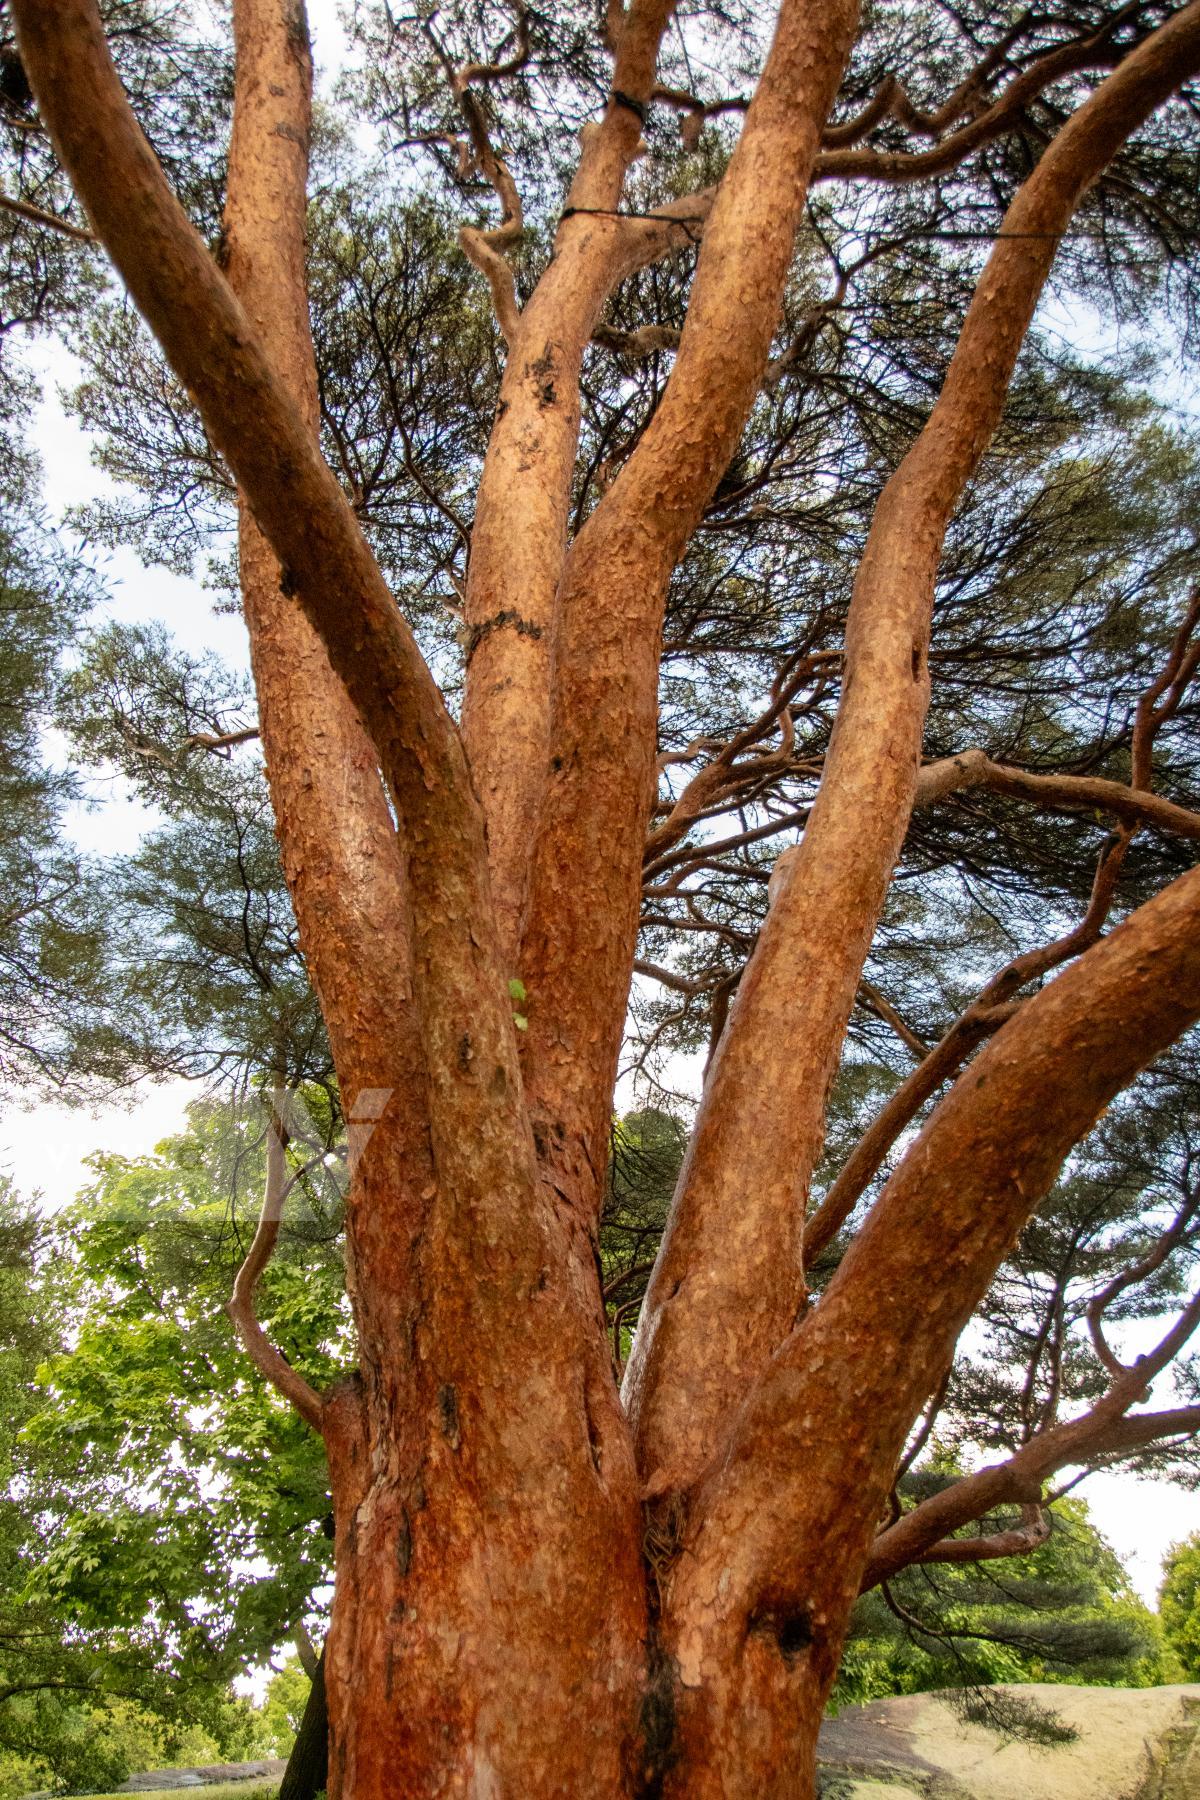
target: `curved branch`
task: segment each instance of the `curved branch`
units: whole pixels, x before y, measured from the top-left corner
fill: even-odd
[[[519,242],[523,232],[523,210],[519,192],[507,164],[494,150],[483,106],[469,88],[473,81],[493,82],[518,71],[528,61],[530,50],[528,13],[521,6],[518,23],[518,48],[513,57],[499,64],[470,63],[450,72],[450,83],[467,128],[474,164],[496,193],[502,208],[501,223],[493,228],[460,227],[459,240],[464,253],[488,280],[498,323],[507,344],[513,343],[520,321],[513,270],[502,252]],[[424,29],[442,54],[429,22]]]
[[[1200,1406],[1164,1415],[1124,1417],[1200,1320],[1200,1296],[1193,1300],[1153,1352],[1117,1381],[1085,1418],[1042,1431],[1002,1467],[968,1477],[872,1540],[911,1423],[1012,1243],[1052,1185],[1066,1156],[1117,1092],[1200,1017],[1200,870],[1192,870],[1148,902],[1027,1003],[939,1106],[885,1188],[817,1306],[808,1310],[744,1401],[692,1505],[697,1527],[675,1577],[680,1634],[712,1599],[715,1558],[726,1571],[718,1612],[732,1630],[766,1595],[815,1615],[842,1602],[843,1585],[856,1567],[876,1581],[1000,1503],[1036,1503],[1049,1470],[1200,1424]],[[816,1540],[826,1548],[818,1570],[805,1549]]]
[[[804,1251],[806,1265],[811,1266],[841,1228],[898,1139],[938,1088],[957,1074],[977,1047],[1015,1016],[1022,1003],[1014,998],[1022,988],[1039,979],[1095,944],[1109,915],[1130,836],[1123,835],[1105,845],[1099,857],[1087,911],[1077,926],[1051,943],[1016,957],[989,981],[975,1001],[961,1014],[930,1053],[890,1097],[855,1146],[823,1200],[805,1226]]]
[[[286,1155],[287,1132],[280,1112],[284,1097],[282,1089],[273,1091],[267,1131],[267,1169],[263,1201],[255,1236],[236,1277],[226,1311],[251,1361],[268,1382],[284,1397],[317,1433],[323,1430],[323,1400],[268,1339],[254,1311],[254,1295],[259,1280],[270,1260],[277,1241],[288,1187]]]
[[[1111,1375],[1120,1376],[1128,1372],[1128,1367],[1117,1358],[1108,1344],[1103,1331],[1103,1319],[1108,1307],[1124,1292],[1145,1280],[1162,1266],[1184,1238],[1200,1206],[1200,1188],[1188,1197],[1170,1225],[1144,1257],[1117,1275],[1088,1303],[1085,1314],[1093,1346],[1099,1359]]]
[[[981,786],[1011,797],[1033,801],[1055,810],[1108,811],[1128,826],[1150,825],[1193,841],[1200,840],[1200,815],[1148,791],[1140,791],[1113,780],[1097,777],[1034,774],[992,761],[982,749],[971,749],[922,768],[914,804],[922,807],[955,793]]]
[[[984,1536],[965,1538],[944,1538],[916,1556],[911,1561],[923,1564],[948,1564],[971,1563],[999,1559],[1030,1552],[1049,1540],[1051,1533],[1050,1515],[1039,1503],[1022,1505],[1022,1525]]]
[[[1144,790],[1150,789],[1152,774],[1151,761],[1154,738],[1161,725],[1174,715],[1192,678],[1200,664],[1200,643],[1192,644],[1191,640],[1200,622],[1200,584],[1193,591],[1186,612],[1175,635],[1166,664],[1160,676],[1141,697],[1136,710],[1132,742],[1131,787]]]
[[[1200,1405],[1146,1413],[1130,1413],[1125,1410],[1137,1397],[1134,1372],[1130,1371],[1125,1391],[1115,1401],[1111,1394],[1081,1418],[1039,1433],[1005,1462],[988,1466],[964,1478],[926,1500],[875,1539],[862,1578],[861,1591],[866,1591],[910,1564],[920,1561],[952,1532],[973,1523],[1005,1503],[1039,1504],[1045,1480],[1063,1467],[1114,1456],[1131,1455],[1152,1445],[1200,1433]]]
[[[1118,66],[1126,52],[1114,49],[1110,36],[1126,14],[1121,12],[1084,39],[1048,51],[1009,83],[992,103],[958,131],[928,151],[887,153],[858,149],[827,149],[817,158],[813,180],[871,180],[891,184],[907,184],[950,170],[1019,121],[1026,107],[1055,82],[1070,74]],[[924,115],[908,106],[907,114],[901,111],[894,114],[926,135],[935,135],[942,122],[951,122],[943,113]],[[877,122],[907,99],[897,82]],[[947,106],[956,108],[955,117],[963,110],[956,95]]]
[[[947,1396],[953,1367],[953,1358],[951,1358],[937,1388],[929,1400],[921,1424],[906,1446],[895,1473],[892,1489],[893,1497],[897,1494],[898,1484],[912,1467],[928,1443]]]
[[[712,1068],[625,1380],[645,1480],[689,1485],[711,1457],[753,1369],[765,1369],[804,1303],[801,1217],[824,1134],[825,1106],[866,957],[910,819],[929,693],[928,643],[936,578],[949,521],[1001,418],[1009,383],[1060,239],[1084,197],[1126,140],[1200,66],[1200,5],[1194,0],[1132,51],[1064,124],[1014,198],[978,283],[938,398],[922,432],[882,491],[855,583],[847,621],[845,677],[824,773],[797,855],[768,915]],[[763,1045],[778,1045],[779,1055],[765,1060]]]
[[[1175,711],[1200,661],[1200,646],[1188,647],[1200,618],[1200,588],[1196,591],[1181,622],[1162,672],[1138,699],[1133,733],[1131,777],[1136,794],[1116,783],[1101,782],[1107,809],[1127,816],[1121,830],[1100,851],[1086,914],[1076,927],[1050,944],[1017,957],[990,981],[973,1004],[962,1014],[923,1063],[896,1090],[858,1142],[805,1231],[805,1257],[810,1266],[843,1225],[895,1142],[940,1085],[958,1072],[979,1043],[999,1029],[1016,1010],[1012,996],[1096,942],[1110,912],[1129,844],[1143,819],[1165,826],[1163,807],[1189,821],[1197,817],[1149,793],[1153,744],[1157,730]],[[923,767],[918,776],[914,805],[928,805],[975,779],[981,758],[985,769],[998,768],[979,750]],[[1060,778],[1025,777],[1025,781],[1056,781]]]
[[[1027,13],[982,57],[940,108],[933,111],[918,108],[911,100],[899,79],[891,74],[884,77],[872,98],[855,118],[827,128],[822,141],[825,150],[850,148],[886,119],[893,118],[918,135],[934,138],[974,109],[988,82],[1018,40],[1028,21]]]
[[[171,770],[180,770],[190,752],[199,749],[215,753],[227,751],[260,738],[260,729],[255,726],[225,733],[195,732],[188,735],[172,750],[145,740],[127,718],[119,717],[116,722],[132,753],[146,760],[155,762]]]
[[[512,268],[497,246],[498,232],[490,232],[464,225],[459,231],[459,241],[465,255],[488,281],[497,323],[507,345],[511,346],[519,329],[520,311],[517,301],[515,278]],[[508,232],[507,224],[499,231]]]
[[[660,85],[653,90],[652,100],[672,107],[684,115],[680,124],[680,136],[685,149],[696,150],[706,120],[734,112],[746,113],[751,102],[747,96],[733,96],[713,102],[705,102],[689,91]]]
[[[457,92],[464,90],[473,82],[489,83],[507,78],[521,71],[528,63],[531,51],[529,16],[527,8],[517,3],[517,22],[514,30],[518,46],[509,58],[496,62],[473,62],[462,65],[456,72],[454,84]]]

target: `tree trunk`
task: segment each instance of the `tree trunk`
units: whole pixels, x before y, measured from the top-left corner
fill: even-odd
[[[526,1390],[519,1420],[497,1435],[465,1369],[443,1354],[416,1373],[418,1388],[401,1417],[387,1414],[381,1397],[363,1406],[356,1380],[336,1394],[325,1419],[337,1523],[335,1601],[330,1637],[331,1794],[368,1800],[387,1795],[609,1796],[636,1791],[647,1613],[640,1551],[641,1517],[597,1406],[581,1388],[564,1408],[547,1382]],[[553,1333],[547,1316],[529,1334]]]
[[[1020,1008],[946,1097],[886,1186],[816,1308],[803,1310],[804,1211],[829,1085],[918,785],[933,588],[948,520],[988,441],[1052,256],[1085,192],[1130,133],[1200,65],[1200,3],[1187,6],[1141,42],[1070,116],[1011,205],[929,423],[885,490],[854,591],[838,725],[802,847],[773,905],[716,1060],[652,1285],[622,1410],[606,1337],[595,1236],[655,775],[659,646],[667,585],[760,393],[805,196],[855,29],[854,0],[787,0],[739,145],[713,201],[674,373],[639,445],[568,551],[562,526],[575,442],[580,360],[603,297],[652,240],[669,244],[672,215],[616,212],[670,6],[650,0],[609,7],[623,82],[588,141],[546,290],[522,314],[481,231],[467,245],[493,281],[513,357],[485,481],[468,610],[478,657],[468,683],[464,742],[318,446],[301,266],[310,70],[302,7],[290,0],[237,0],[238,71],[225,278],[183,216],[120,91],[94,0],[12,0],[39,105],[102,238],[240,485],[247,608],[281,848],[349,1114],[381,1123],[355,1160],[345,1230],[359,1369],[327,1395],[299,1397],[328,1451],[336,1528],[336,1591],[323,1665],[332,1798],[805,1800],[814,1790],[818,1725],[906,1436],[993,1275],[1070,1152],[1114,1094],[1200,1016],[1200,871],[1180,878]],[[516,972],[530,985],[529,1030],[520,1055],[507,983]],[[1138,1365],[1106,1396],[1118,1417],[1147,1387]],[[533,341],[561,283],[558,349]],[[479,163],[503,197],[507,176],[482,142]]]
[[[328,1720],[324,1674],[325,1654],[323,1648],[316,1665],[300,1726],[280,1787],[279,1800],[313,1800],[328,1787]]]

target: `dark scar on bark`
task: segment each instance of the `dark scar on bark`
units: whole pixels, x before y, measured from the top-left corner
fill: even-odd
[[[468,663],[481,642],[495,631],[506,628],[512,628],[522,637],[537,640],[543,636],[543,628],[535,623],[525,620],[513,609],[503,609],[493,616],[471,627],[466,644],[466,659]]]
[[[781,1655],[786,1663],[792,1663],[815,1642],[812,1618],[804,1611],[790,1612],[772,1608],[757,1613],[750,1618],[749,1629],[753,1632],[761,1632],[774,1637]]]
[[[445,1384],[438,1391],[438,1404],[442,1432],[452,1449],[457,1449],[460,1441],[460,1428],[456,1390],[452,1384]]]

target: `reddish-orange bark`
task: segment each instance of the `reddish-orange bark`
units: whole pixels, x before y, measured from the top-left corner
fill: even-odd
[[[597,1209],[616,1068],[635,946],[643,848],[654,794],[658,658],[668,579],[737,444],[765,371],[811,167],[858,20],[856,0],[832,0],[821,10],[784,0],[771,49],[739,143],[708,217],[691,301],[671,381],[640,443],[570,549],[560,579],[551,732],[551,769],[539,823],[521,968],[530,996],[530,1026],[525,1067],[535,1131],[559,1188],[585,1217]]]
[[[825,1104],[863,967],[914,802],[929,689],[928,643],[935,577],[949,518],[1000,417],[1016,358],[1061,235],[1085,192],[1133,129],[1167,97],[1200,55],[1200,16],[1190,7],[1127,59],[1063,127],[1011,205],[978,285],[937,402],[924,429],[883,490],[856,581],[847,626],[843,695],[816,803],[745,975],[709,1079],[625,1381],[643,1475],[656,1490],[690,1485],[716,1450],[729,1410],[790,1328],[804,1302],[803,1230],[809,1183],[823,1140]]]
[[[992,1041],[942,1103],[891,1179],[822,1299],[779,1349],[734,1420],[726,1449],[697,1492],[664,1608],[664,1641],[679,1663],[681,1766],[690,1776],[665,1790],[692,1797],[756,1791],[782,1796],[796,1792],[790,1773],[811,1753],[811,1728],[835,1674],[846,1625],[908,1428],[1004,1255],[1054,1179],[1063,1157],[1132,1075],[1200,1016],[1200,869],[1181,878],[1035,997]],[[1121,1394],[1122,1410],[1142,1391],[1145,1373]]]
[[[420,1218],[419,1192],[430,1180],[424,1088],[412,1001],[408,908],[401,845],[389,814],[377,754],[311,622],[282,589],[278,562],[243,501],[239,545],[241,587],[259,704],[260,726],[283,861],[307,957],[352,1117],[361,1095],[393,1096],[388,1104],[365,1099],[375,1127],[350,1195],[350,1267],[377,1268],[382,1241],[393,1258]],[[311,60],[298,15],[284,0],[240,0],[233,13],[239,73],[224,218],[227,277],[255,323],[261,342],[312,438],[317,428],[316,371],[308,321],[304,234],[310,119]],[[365,1190],[377,1179],[387,1194],[380,1204],[359,1205]],[[361,1324],[371,1330],[369,1308]]]
[[[517,972],[531,858],[549,757],[551,664],[557,586],[567,542],[567,515],[579,430],[579,381],[583,355],[607,297],[625,268],[625,233],[618,218],[595,216],[600,209],[615,209],[642,132],[630,106],[610,100],[601,123],[589,129],[565,207],[575,211],[559,225],[553,257],[512,332],[498,409],[477,496],[466,597],[469,646],[462,733],[483,804],[501,940],[513,971]],[[644,103],[651,92],[659,42],[675,0],[633,0],[621,30],[612,89]]]
[[[335,1499],[337,1588],[326,1662],[335,1800],[410,1796],[810,1795],[819,1717],[858,1588],[921,1556],[1001,1499],[1036,1505],[1044,1476],[1082,1448],[1142,1443],[1195,1424],[1190,1413],[1136,1414],[1150,1365],[1121,1370],[1097,1406],[874,1536],[905,1437],[1010,1242],[1107,1099],[1200,1014],[1200,873],[1184,877],[1102,942],[1106,865],[1087,921],[1040,965],[1086,954],[1011,1017],[992,1011],[977,1036],[994,1033],[887,1184],[818,1308],[801,1318],[803,1206],[843,1032],[918,785],[931,592],[948,519],[990,436],[1056,241],[1083,193],[1125,139],[1200,63],[1200,4],[1192,3],[1120,60],[1105,33],[1064,53],[1063,68],[1119,66],[1055,136],[1009,211],[930,421],[884,491],[853,598],[841,708],[818,802],[779,888],[715,1062],[631,1367],[628,1418],[615,1393],[592,1249],[654,783],[659,639],[666,584],[733,450],[764,378],[806,187],[867,128],[826,126],[856,24],[854,0],[787,1],[738,149],[719,188],[640,224],[584,211],[619,206],[670,5],[658,0],[608,8],[619,93],[586,137],[552,262],[520,315],[501,254],[516,226],[505,172],[473,112],[477,157],[510,213],[501,233],[467,238],[497,297],[510,355],[476,518],[467,602],[472,648],[461,737],[317,446],[303,270],[310,62],[297,0],[236,0],[237,82],[223,275],[184,219],[119,90],[93,0],[12,0],[42,114],[92,221],[239,482],[243,588],[284,866],[348,1105],[366,1088],[390,1096],[351,1187],[347,1237],[360,1369],[323,1398],[287,1376],[248,1312],[280,1198],[281,1144],[274,1145],[265,1222],[233,1309],[261,1367],[325,1435]],[[673,246],[682,217],[707,224],[674,374],[640,445],[573,545],[565,542],[583,351],[615,281]],[[1035,802],[1109,805],[1126,821],[1195,834],[1195,820],[1148,794],[1143,741],[1131,792],[970,765],[968,775]],[[1005,124],[969,85],[945,107],[946,156]],[[967,1025],[919,1071],[907,1116],[978,1040]],[[527,983],[531,1029],[522,1071],[506,988],[514,971]],[[497,70],[465,69],[455,78],[462,103]],[[1159,1349],[1171,1355],[1197,1323],[1198,1302]],[[871,117],[913,109],[890,90]],[[885,1129],[853,1180],[877,1168]]]

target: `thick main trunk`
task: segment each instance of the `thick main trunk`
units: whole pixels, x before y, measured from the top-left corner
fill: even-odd
[[[337,1524],[335,1607],[329,1641],[331,1747],[328,1793],[337,1800],[381,1800],[395,1796],[575,1796],[605,1800],[638,1790],[646,1610],[640,1553],[641,1511],[613,1491],[625,1481],[610,1465],[586,1396],[580,1392],[576,1416],[566,1415],[547,1391],[500,1432],[443,1357],[426,1363],[418,1333],[413,1399],[401,1418],[364,1402],[358,1381],[342,1390],[330,1406],[327,1425]],[[501,1483],[495,1466],[519,1458],[524,1473]]]
[[[663,1647],[646,1620],[647,1587],[656,1585],[641,1561],[640,1529],[618,1542],[581,1519],[577,1533],[566,1518],[550,1585],[529,1568],[512,1511],[478,1509],[473,1533],[455,1535],[472,1498],[451,1504],[453,1437],[463,1427],[447,1410],[435,1435],[451,1434],[418,1471],[384,1466],[362,1438],[333,1457],[338,1518],[337,1599],[330,1654],[340,1671],[332,1698],[329,1800],[421,1800],[462,1796],[464,1800],[649,1800],[655,1796],[688,1796],[688,1800],[759,1800],[765,1795],[814,1800],[817,1739],[826,1683],[804,1658],[794,1658],[786,1621],[767,1621],[705,1648],[705,1710],[692,1712],[677,1641]]]
[[[667,1640],[678,1689],[673,1746],[659,1791],[664,1800],[812,1800],[816,1794],[817,1746],[827,1691],[834,1677],[849,1618],[849,1606],[829,1619],[820,1663],[813,1657],[806,1620],[770,1608],[717,1638],[706,1628],[702,1663],[689,1665],[687,1634]],[[708,1597],[690,1596],[698,1614],[708,1612]],[[699,1621],[694,1612],[679,1622],[695,1627]]]

